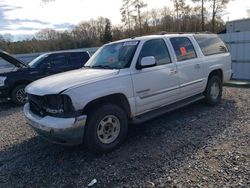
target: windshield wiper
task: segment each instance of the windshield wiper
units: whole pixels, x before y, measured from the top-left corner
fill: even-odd
[[[89,67],[94,68],[107,69],[113,69],[115,68],[108,66],[110,65],[97,65],[95,66],[91,66]]]
[[[90,66],[84,66],[81,68],[93,68]]]

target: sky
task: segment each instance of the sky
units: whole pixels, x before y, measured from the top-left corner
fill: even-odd
[[[31,35],[42,29],[49,28],[60,30],[70,29],[82,21],[84,21],[101,16],[109,18],[115,25],[121,23],[120,8],[122,4],[122,0],[56,0],[49,3],[42,3],[42,0],[0,0],[0,34],[4,34],[9,33],[15,36],[16,40],[20,36]],[[228,5],[226,10],[223,14],[224,21],[246,18],[247,16],[246,10],[250,8],[250,0],[233,0]],[[147,9],[158,8],[165,6],[172,7],[172,4],[170,0],[144,0],[148,5]]]

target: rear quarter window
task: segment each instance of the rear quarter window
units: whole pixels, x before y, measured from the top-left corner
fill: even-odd
[[[224,42],[217,36],[215,35],[203,35],[205,36],[199,35],[194,36],[194,37],[200,47],[202,51],[205,56],[215,55],[216,54],[227,53],[228,51],[228,49]]]

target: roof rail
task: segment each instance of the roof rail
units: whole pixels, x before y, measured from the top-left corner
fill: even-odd
[[[161,31],[157,34],[160,35],[170,34],[168,33],[170,32],[165,31]]]
[[[201,32],[195,32],[195,34],[215,34],[209,31],[203,31]]]
[[[172,32],[162,31],[158,33],[157,34],[157,35],[161,35],[170,34],[184,34],[188,32]]]
[[[156,34],[158,34],[158,35],[173,34],[213,34],[213,33],[209,31],[195,32],[172,32],[162,31]]]

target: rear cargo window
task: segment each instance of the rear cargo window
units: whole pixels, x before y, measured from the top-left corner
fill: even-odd
[[[218,36],[214,35],[196,35],[194,37],[199,45],[204,55],[207,56],[217,54],[224,53],[228,52],[228,50],[225,44]]]

